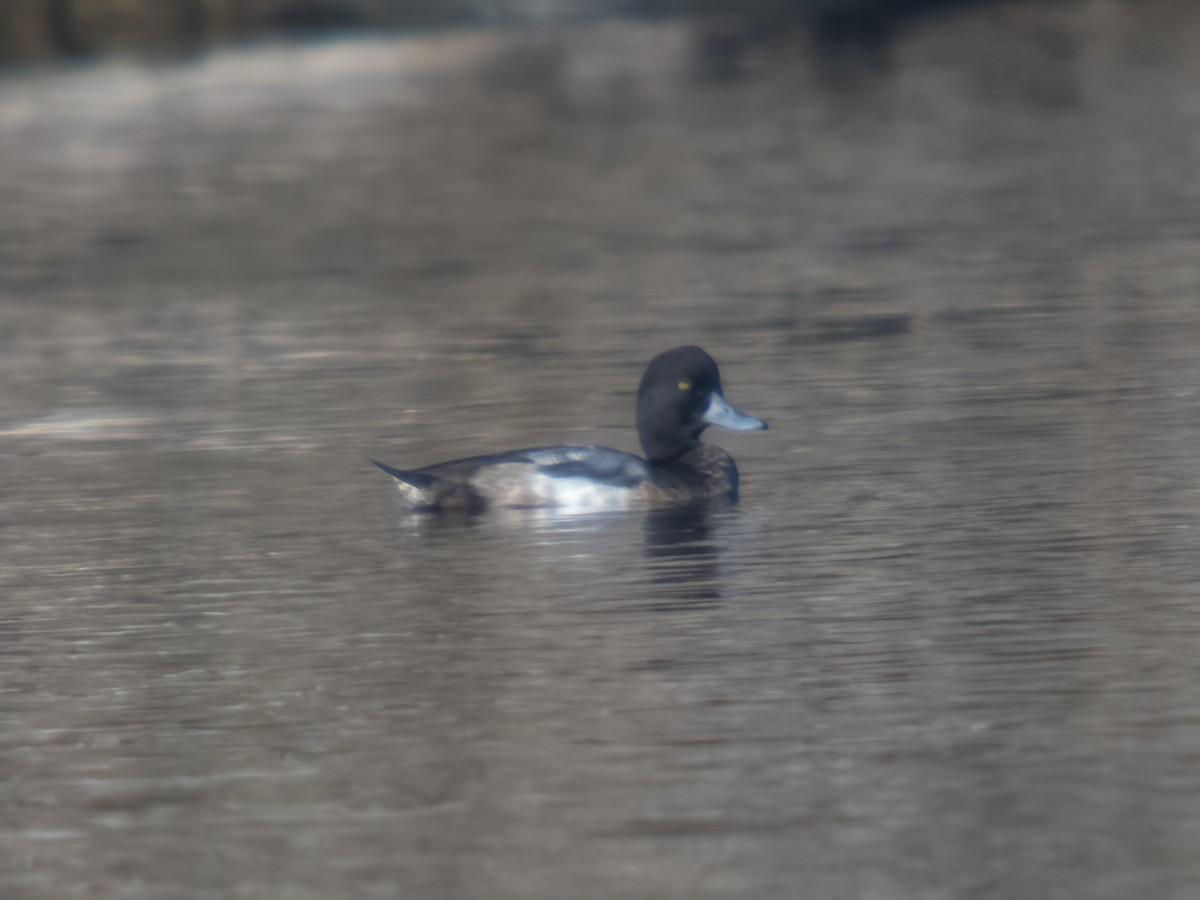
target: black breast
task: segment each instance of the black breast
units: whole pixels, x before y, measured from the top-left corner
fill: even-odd
[[[691,451],[672,460],[652,464],[652,484],[672,501],[678,502],[690,499],[715,499],[723,497],[736,502],[738,495],[738,475],[736,465],[732,457],[719,447],[708,445],[699,445]]]

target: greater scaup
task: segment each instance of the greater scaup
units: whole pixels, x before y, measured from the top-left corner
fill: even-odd
[[[767,429],[767,423],[732,408],[722,395],[718,365],[698,346],[683,346],[660,354],[649,362],[638,389],[636,420],[639,440],[647,458],[601,446],[558,446],[524,449],[445,462],[414,470],[400,470],[371,459],[374,464],[394,478],[407,504],[415,511],[462,510],[476,512],[492,507],[529,508],[552,507],[568,512],[587,512],[642,507],[662,508],[708,499],[738,499],[738,473],[733,458],[722,449],[700,443],[700,434],[710,423],[738,431]]]

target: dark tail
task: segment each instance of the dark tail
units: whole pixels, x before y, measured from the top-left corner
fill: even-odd
[[[370,462],[386,473],[399,481],[419,489],[426,489],[431,488],[438,483],[438,478],[415,471],[400,470],[373,459],[367,458]]]

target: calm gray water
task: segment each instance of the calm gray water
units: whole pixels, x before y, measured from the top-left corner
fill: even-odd
[[[814,48],[799,37],[706,60],[684,24],[600,25],[539,36],[479,33],[242,50],[177,68],[104,67],[6,77],[0,87],[0,896],[7,898],[931,898],[1195,899],[1200,881],[1200,415],[1200,64],[1197,11],[1099,2],[1043,10],[1008,6],[923,23],[873,54]],[[769,433],[711,435],[740,460],[743,503],[698,519],[662,514],[561,518],[525,513],[455,521],[407,518],[368,454],[402,466],[538,443],[596,442],[633,450],[632,395],[646,359],[684,341],[704,344],[721,362],[729,399],[773,424]]]

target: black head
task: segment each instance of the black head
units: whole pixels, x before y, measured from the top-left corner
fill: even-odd
[[[722,393],[718,368],[710,356],[698,346],[684,346],[660,354],[650,361],[639,385],[636,421],[640,442],[647,459],[653,462],[667,461],[699,446],[699,436],[709,423],[737,430],[766,429],[766,423],[741,413],[729,406]]]

